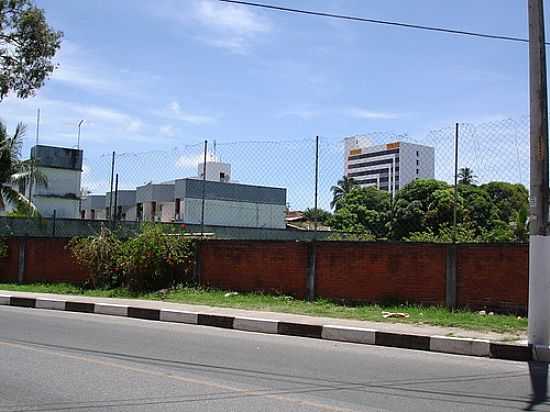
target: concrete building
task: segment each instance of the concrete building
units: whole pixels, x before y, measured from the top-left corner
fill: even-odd
[[[204,212],[204,224],[209,225],[220,225],[227,226],[284,229],[286,212],[286,189],[261,186],[257,186],[223,182],[193,179],[180,179],[175,182],[175,220],[187,224],[201,224],[203,188],[205,201]]]
[[[118,192],[114,192],[112,197],[113,207],[116,207],[116,221],[134,221],[137,219],[136,190],[118,190]],[[107,192],[104,198],[104,209],[108,217],[110,213],[111,192]]]
[[[136,220],[140,221],[163,222],[170,222],[174,221],[175,213],[175,209],[174,182],[167,182],[158,184],[151,183],[136,188]]]
[[[81,219],[94,220],[106,220],[105,195],[89,195],[82,199],[81,204],[80,215]]]
[[[31,159],[35,161],[37,172],[46,177],[47,185],[20,186],[15,189],[29,198],[43,217],[50,217],[55,213],[58,218],[80,218],[80,197],[83,151],[74,149],[41,145],[37,145],[31,148]]]
[[[231,166],[229,163],[225,163],[217,161],[206,161],[206,180],[210,181],[214,181],[227,183],[231,181]],[[200,163],[198,166],[198,178],[203,180],[204,172],[204,163]]]
[[[358,141],[353,137],[345,140],[345,175],[352,178],[363,187],[373,186],[389,192],[393,195],[401,188],[418,178],[435,178],[435,153],[433,147],[403,142],[397,142],[381,145],[369,145],[364,141]]]

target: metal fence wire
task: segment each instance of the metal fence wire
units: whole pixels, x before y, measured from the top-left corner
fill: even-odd
[[[120,225],[147,221],[176,224],[190,231],[226,238],[281,239],[330,239],[453,242],[525,241],[527,233],[529,146],[529,117],[524,117],[480,123],[458,123],[440,129],[413,133],[375,132],[346,137],[311,136],[300,140],[280,141],[202,142],[165,151],[107,154],[95,157],[85,157],[82,176],[82,195],[80,219],[86,234],[98,226],[89,221],[115,221]],[[58,218],[56,224],[70,226],[70,230],[58,229],[58,233],[78,232],[77,225]]]

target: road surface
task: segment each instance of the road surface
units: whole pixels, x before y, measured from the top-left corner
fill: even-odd
[[[366,346],[294,337],[258,334],[191,325],[173,324],[89,314],[61,312],[0,306],[0,411],[259,411],[473,411],[550,410],[550,403],[547,399],[547,365],[457,356],[400,349]]]

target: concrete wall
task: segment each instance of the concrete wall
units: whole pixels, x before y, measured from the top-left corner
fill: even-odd
[[[206,225],[216,225],[246,227],[283,229],[286,227],[285,218],[286,206],[282,205],[214,200],[205,200],[205,214],[204,219]],[[196,199],[185,199],[181,204],[181,210],[182,222],[186,224],[200,224],[201,220],[202,200]]]

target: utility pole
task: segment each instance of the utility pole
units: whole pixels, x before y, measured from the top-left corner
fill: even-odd
[[[549,354],[550,329],[550,239],[547,235],[548,215],[549,166],[548,161],[548,105],[544,19],[543,0],[528,0],[529,22],[529,74],[530,96],[530,208],[529,227],[530,231],[529,244],[529,285],[528,342],[533,349],[535,358],[544,357],[543,353]]]

